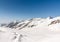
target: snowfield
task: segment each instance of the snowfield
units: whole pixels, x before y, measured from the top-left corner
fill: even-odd
[[[57,17],[53,18],[50,17],[46,18],[34,18],[29,20],[19,21],[17,23],[17,21],[6,24],[7,25],[1,24],[0,29],[0,42],[60,42],[60,17]]]

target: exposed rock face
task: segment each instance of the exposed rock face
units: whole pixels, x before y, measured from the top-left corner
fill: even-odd
[[[60,20],[56,20],[52,21],[49,25],[56,24],[56,23],[60,23]]]
[[[13,28],[20,22],[14,22],[16,23],[12,22],[8,24],[7,27],[12,28]]]

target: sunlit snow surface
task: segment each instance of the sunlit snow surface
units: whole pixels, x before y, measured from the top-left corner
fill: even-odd
[[[20,30],[18,29],[20,28],[14,29],[13,29],[6,27],[0,27],[0,42],[60,42],[60,23],[58,23],[50,25],[49,24],[54,20],[60,19],[59,17],[52,19],[46,18],[48,19],[43,19],[39,20],[38,18],[39,21],[34,21],[37,20],[37,19],[34,19],[31,23],[30,22],[28,26],[32,24],[38,25],[32,28],[30,28],[26,27]]]

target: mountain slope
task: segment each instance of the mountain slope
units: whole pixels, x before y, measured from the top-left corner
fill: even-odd
[[[56,18],[49,17],[47,18],[35,18],[27,20],[21,21],[16,21],[6,24],[2,24],[0,28],[0,42],[60,42],[60,17],[54,17]]]

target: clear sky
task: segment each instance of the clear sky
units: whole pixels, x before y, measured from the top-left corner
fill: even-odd
[[[59,16],[60,16],[60,0],[0,0],[0,22],[6,22],[8,19],[8,21],[13,20],[25,19],[32,18],[43,17],[54,16],[52,17]]]

